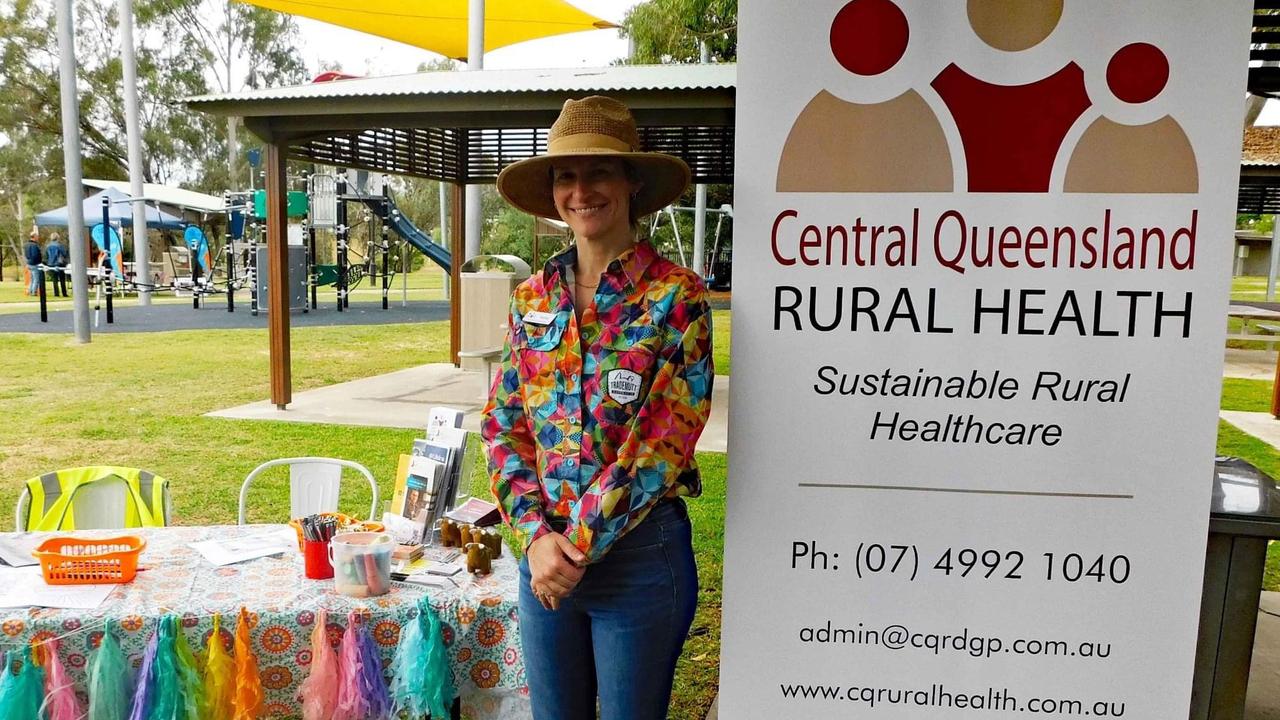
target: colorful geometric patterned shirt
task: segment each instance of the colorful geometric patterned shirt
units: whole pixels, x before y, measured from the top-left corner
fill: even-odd
[[[714,373],[711,338],[711,317],[704,285],[696,274],[659,256],[648,243],[638,243],[610,263],[579,326],[570,287],[577,248],[559,254],[513,292],[508,338],[482,421],[482,434],[487,446],[492,491],[504,518],[521,537],[524,547],[548,532],[560,531],[593,562],[601,559],[616,540],[642,521],[658,501],[670,497],[699,495],[702,488],[693,450],[709,416]]]

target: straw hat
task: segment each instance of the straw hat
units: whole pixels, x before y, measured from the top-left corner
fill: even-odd
[[[631,202],[633,216],[641,216],[661,209],[679,197],[689,185],[692,175],[685,162],[677,157],[661,153],[639,151],[639,139],[634,117],[623,103],[608,97],[591,96],[578,100],[568,100],[549,132],[547,153],[505,167],[497,178],[497,187],[502,196],[512,205],[533,215],[555,219],[561,219],[552,199],[552,165],[556,159],[575,157],[616,157],[629,163],[643,185]]]

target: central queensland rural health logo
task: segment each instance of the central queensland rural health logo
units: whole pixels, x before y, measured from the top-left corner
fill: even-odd
[[[850,102],[824,89],[809,101],[792,125],[779,162],[775,190],[782,192],[909,192],[1048,193],[1055,169],[1066,163],[1060,190],[1070,193],[1196,193],[1199,187],[1196,155],[1181,125],[1169,114],[1146,124],[1124,124],[1097,112],[1087,89],[1085,70],[1073,60],[1034,82],[1017,85],[995,84],[954,61],[941,60],[929,87],[907,87],[893,99],[876,103]],[[851,0],[838,11],[830,24],[829,45],[838,67],[856,77],[891,81],[904,62],[927,62],[939,54],[914,51],[908,17],[893,0]],[[995,63],[1018,63],[1053,33],[1062,17],[1064,0],[966,0],[968,27],[993,53],[972,65],[988,68]],[[1106,64],[1104,88],[1123,106],[1138,107],[1156,101],[1168,83],[1171,67],[1162,49],[1139,39],[1115,50]],[[953,156],[962,157],[963,173],[954,172]],[[958,137],[960,146],[955,154],[948,137]],[[1082,132],[1072,133],[1078,124],[1086,124]],[[1079,135],[1068,149],[1067,139]]]

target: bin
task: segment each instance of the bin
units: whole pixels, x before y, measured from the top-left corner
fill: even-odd
[[[1271,478],[1243,460],[1221,457],[1216,459],[1192,696],[1190,720],[1239,720],[1243,718],[1257,618],[1259,598],[1268,542],[1280,538],[1280,494]]]
[[[462,311],[460,349],[465,353],[481,353],[494,350],[500,351],[507,337],[510,301],[513,290],[531,274],[531,267],[518,257],[509,255],[479,255],[467,261],[460,267]],[[482,370],[486,365],[484,357],[461,357],[461,368],[468,370]]]

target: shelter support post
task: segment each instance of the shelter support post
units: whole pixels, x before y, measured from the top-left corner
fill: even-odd
[[[1273,216],[1273,227],[1269,258],[1269,266],[1266,296],[1267,302],[1274,302],[1275,296],[1277,275],[1280,270],[1280,216]]]
[[[275,142],[266,145],[266,180],[267,266],[265,277],[268,287],[268,329],[270,350],[271,399],[278,409],[284,410],[291,401],[290,300],[288,295],[287,210],[286,148]]]
[[[452,238],[450,281],[452,291],[450,297],[451,320],[450,325],[450,358],[455,367],[460,367],[459,353],[461,348],[462,298],[460,279],[460,268],[464,260],[464,250],[467,240],[465,231],[467,206],[466,197],[466,186],[462,183],[453,183],[452,188],[451,240]]]

